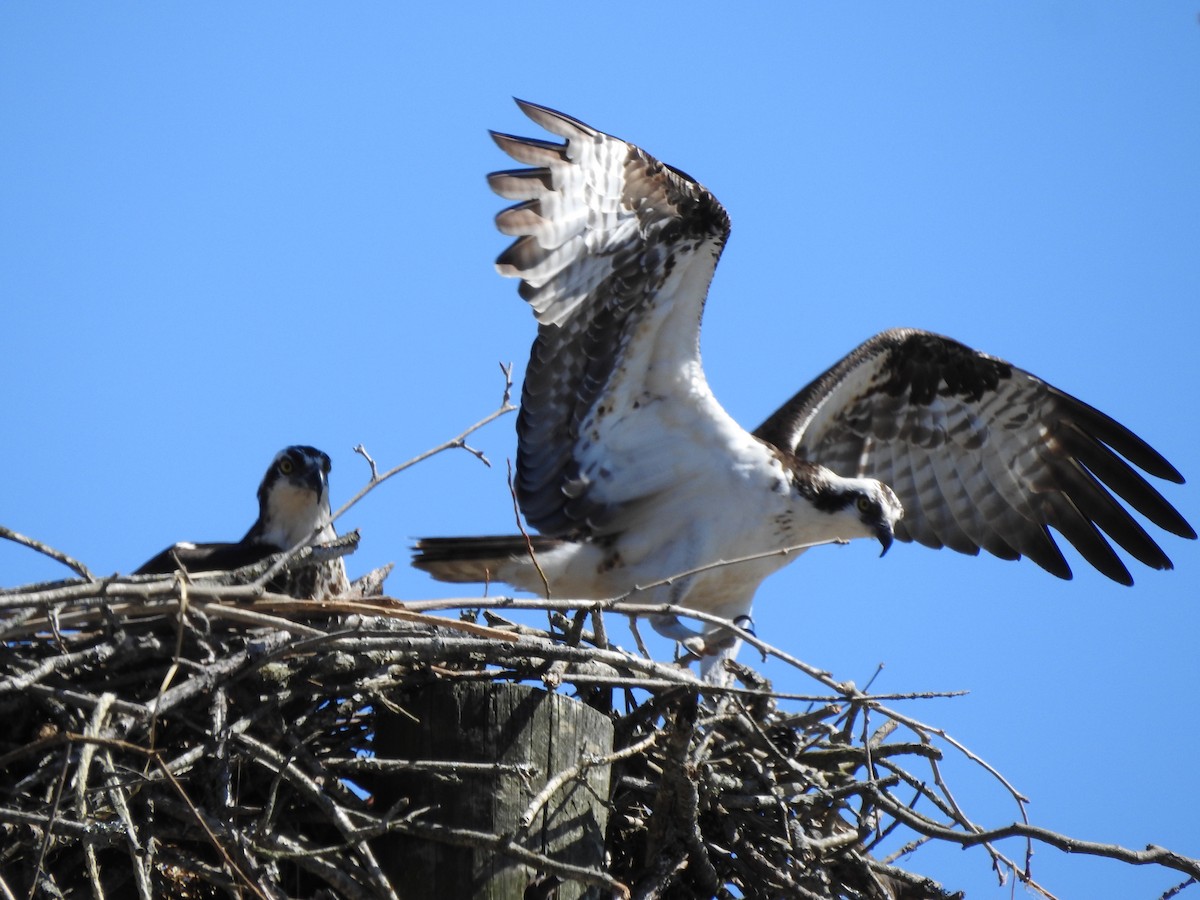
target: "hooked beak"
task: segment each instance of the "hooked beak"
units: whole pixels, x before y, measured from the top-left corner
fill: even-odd
[[[327,483],[325,473],[319,465],[313,465],[300,477],[304,486],[310,489],[319,497],[323,495],[327,488]]]
[[[881,559],[888,552],[894,540],[893,530],[889,524],[882,523],[876,527],[876,536],[882,548],[880,555]]]

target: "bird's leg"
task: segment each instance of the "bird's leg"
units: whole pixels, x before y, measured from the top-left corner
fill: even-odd
[[[703,641],[704,636],[703,632],[684,625],[676,615],[657,615],[649,617],[654,630],[664,637],[682,644],[690,649],[689,644],[698,640]]]

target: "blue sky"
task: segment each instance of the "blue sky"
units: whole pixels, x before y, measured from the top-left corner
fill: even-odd
[[[703,181],[727,206],[735,227],[710,296],[702,343],[712,388],[734,416],[750,427],[856,343],[884,328],[907,324],[941,331],[1017,363],[1129,424],[1194,480],[1200,479],[1195,305],[1200,298],[1200,27],[1194,2],[1047,3],[799,4],[735,12],[728,4],[589,5],[171,4],[4,4],[0,6],[0,373],[5,392],[0,421],[0,523],[59,547],[102,573],[130,570],[174,540],[238,539],[255,517],[255,487],[273,453],[288,443],[311,443],[332,454],[334,504],[352,495],[369,473],[350,448],[362,442],[384,467],[443,441],[497,406],[501,360],[522,369],[535,324],[513,288],[490,265],[505,244],[490,222],[503,203],[486,189],[485,172],[509,165],[485,129],[537,134],[508,98],[513,94],[555,107],[638,144]],[[766,582],[755,604],[759,635],[840,677],[864,683],[882,661],[878,691],[971,690],[969,697],[907,707],[962,739],[1030,797],[1033,822],[1083,838],[1200,854],[1191,761],[1198,740],[1200,547],[1164,535],[1176,572],[1135,571],[1132,590],[1109,583],[1068,552],[1077,578],[1062,583],[1035,567],[898,545],[883,561],[869,545],[819,549]],[[503,462],[515,452],[511,416],[476,436],[494,469],[461,452],[437,458],[379,488],[338,524],[363,529],[354,573],[396,559],[390,593],[408,600],[455,594],[403,566],[412,537],[513,530]],[[1034,875],[1060,897],[1156,897],[1178,878],[1044,850],[1034,857]],[[977,897],[1002,897],[982,851],[921,851],[903,864]],[[983,825],[1011,822],[1016,809],[969,765],[951,765],[961,804]],[[64,576],[67,571],[23,548],[0,543],[0,585]],[[1165,492],[1194,525],[1200,523],[1200,495],[1192,484]],[[770,665],[780,690],[812,690],[801,677]]]

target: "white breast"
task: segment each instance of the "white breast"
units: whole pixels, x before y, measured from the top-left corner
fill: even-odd
[[[311,490],[280,481],[269,492],[263,540],[276,546],[289,548],[311,537],[318,527],[324,526],[318,540],[329,540],[336,536],[332,527],[328,524],[329,512],[327,497],[317,498]]]

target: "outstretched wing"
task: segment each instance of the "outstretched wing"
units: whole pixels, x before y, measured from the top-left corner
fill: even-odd
[[[1017,367],[936,334],[902,328],[874,336],[803,389],[756,430],[756,436],[843,475],[872,476],[890,485],[904,505],[904,517],[895,530],[898,538],[976,555],[981,548],[1007,560],[1027,556],[1055,575],[1069,579],[1072,573],[1048,529],[1055,528],[1101,573],[1126,585],[1133,580],[1104,535],[1151,568],[1171,569],[1169,558],[1113,494],[1163,529],[1187,538],[1197,536],[1185,520],[1135,469],[1180,484],[1184,479],[1157,451],[1115,420]]]
[[[531,304],[540,325],[525,378],[518,427],[517,496],[528,523],[544,533],[563,537],[600,532],[620,505],[663,489],[667,471],[653,457],[664,452],[664,435],[654,435],[654,422],[638,411],[660,399],[686,414],[705,415],[711,399],[699,363],[699,325],[708,285],[729,231],[729,218],[714,197],[695,181],[631,145],[548,108],[516,101],[530,119],[567,141],[563,144],[493,133],[494,140],[511,158],[534,167],[490,174],[490,187],[505,198],[522,201],[497,215],[498,230],[518,238],[496,261],[500,274],[521,279],[519,294]],[[619,463],[620,484],[604,480]]]

